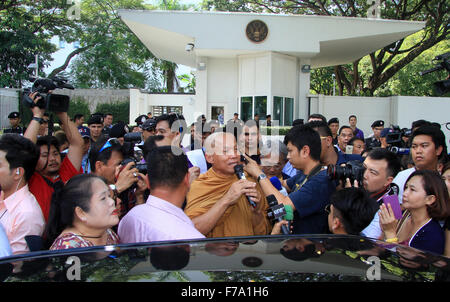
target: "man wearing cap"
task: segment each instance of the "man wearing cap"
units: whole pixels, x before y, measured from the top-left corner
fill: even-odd
[[[142,115],[138,116],[135,120],[136,124],[139,126],[141,126],[148,118],[148,116],[146,115]]]
[[[389,144],[387,142],[387,135],[392,132],[393,132],[393,129],[389,128],[385,128],[381,131],[380,136],[381,148],[388,148],[389,146]]]
[[[102,135],[103,123],[103,117],[99,115],[92,115],[89,119],[88,121],[88,125],[90,132],[91,143],[94,143],[99,140],[99,139]]]
[[[154,136],[155,134],[156,124],[156,120],[152,118],[147,119],[140,127],[142,130],[143,143],[144,142],[151,136]]]
[[[89,173],[91,172],[89,160],[89,154],[91,143],[90,129],[89,128],[84,126],[81,126],[77,128],[84,142],[83,149],[83,155],[81,167],[82,168],[84,173]]]
[[[339,123],[339,119],[335,117],[336,118],[331,118],[328,122],[328,127],[330,128],[332,135],[332,139],[333,145],[337,145],[338,143],[338,139]]]
[[[372,149],[377,147],[381,147],[381,143],[380,138],[381,132],[384,128],[384,121],[380,120],[376,120],[378,121],[373,122],[371,126],[373,131],[373,135],[365,140],[366,148],[368,149]]]
[[[126,125],[124,122],[120,121],[111,128],[109,132],[110,133],[109,136],[111,138],[117,138],[121,145],[125,144],[124,143],[124,137],[127,132]]]
[[[23,135],[26,129],[25,129],[20,126],[19,125],[21,121],[21,120],[19,112],[11,112],[8,116],[11,127],[12,128],[5,129],[3,133],[15,133]]]

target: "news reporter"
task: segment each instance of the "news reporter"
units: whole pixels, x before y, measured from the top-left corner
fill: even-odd
[[[400,221],[396,220],[390,205],[386,206],[382,204],[379,212],[380,222],[383,232],[385,241],[392,243],[398,243],[419,249],[433,252],[439,254],[443,254],[445,241],[444,233],[438,221],[448,217],[450,208],[450,201],[449,194],[444,182],[438,173],[430,170],[420,170],[415,172],[407,179],[403,195],[403,206],[406,211]]]
[[[119,223],[118,211],[115,206],[115,202],[111,197],[110,189],[102,178],[91,174],[80,174],[69,180],[66,185],[56,192],[52,200],[49,222],[48,223],[45,231],[46,245],[51,250],[67,249],[102,245],[119,244],[119,238],[111,228]]]

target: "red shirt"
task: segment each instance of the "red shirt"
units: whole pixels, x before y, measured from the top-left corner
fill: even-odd
[[[30,192],[34,195],[40,206],[46,222],[48,221],[49,211],[50,211],[51,199],[54,189],[47,184],[42,175],[37,172],[35,172],[29,181],[28,184]],[[51,179],[47,178],[51,183],[56,183],[59,179],[65,183],[71,178],[76,175],[83,173],[82,169],[80,167],[80,171],[77,171],[67,156],[66,156],[62,162],[59,172],[59,176],[55,179]]]

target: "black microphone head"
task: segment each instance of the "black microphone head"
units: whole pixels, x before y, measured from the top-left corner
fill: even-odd
[[[241,165],[235,165],[234,168],[235,173],[238,174],[239,172],[239,174],[243,173],[243,166]]]
[[[266,195],[266,199],[269,204],[272,202],[274,202],[274,201],[278,203],[276,197],[272,194],[267,196]]]

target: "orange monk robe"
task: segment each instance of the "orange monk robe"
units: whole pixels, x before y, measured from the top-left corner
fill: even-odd
[[[245,195],[242,195],[234,205],[229,206],[214,228],[205,236],[212,237],[249,236],[270,234],[272,226],[267,216],[267,211],[268,206],[267,201],[263,192],[258,183],[256,187],[260,194],[261,198],[263,218],[255,226],[253,210]],[[224,196],[234,182],[238,181],[237,177],[233,175],[227,177],[221,176],[214,172],[212,167],[205,173],[200,175],[191,185],[190,190],[187,196],[187,204],[185,208],[185,213],[192,219],[208,212],[217,201]],[[254,179],[246,175],[248,181],[256,182]]]

